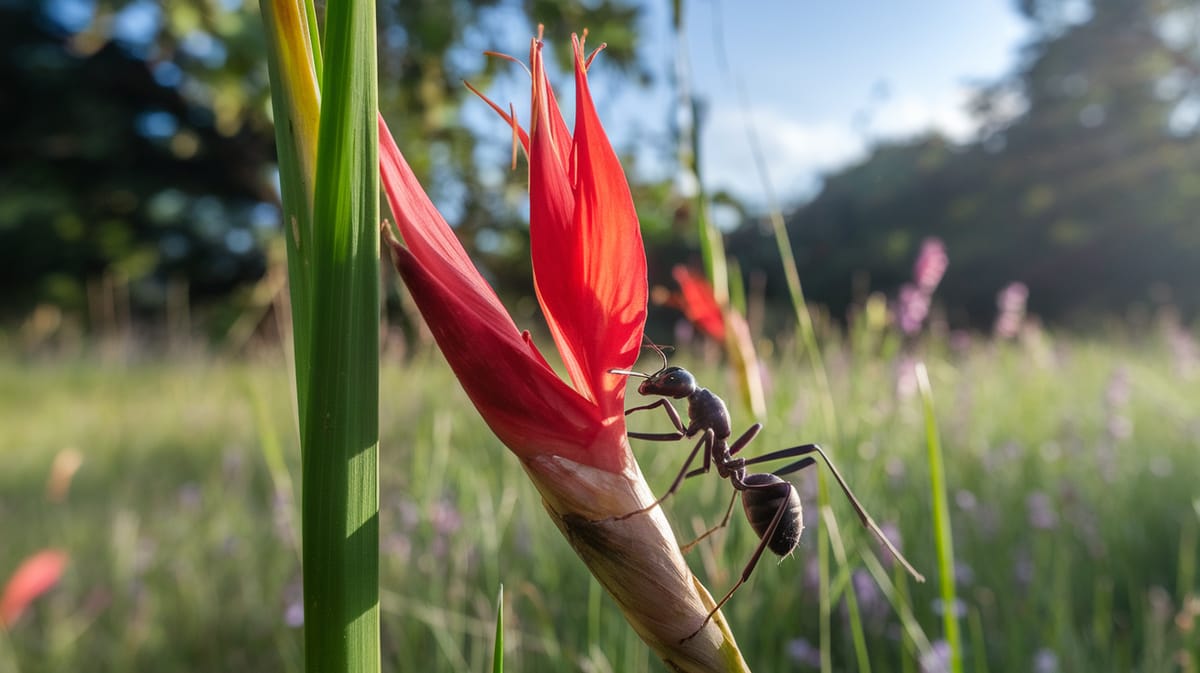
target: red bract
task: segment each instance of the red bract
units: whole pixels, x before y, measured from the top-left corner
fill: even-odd
[[[725,313],[716,298],[713,288],[703,276],[692,272],[689,268],[683,265],[678,265],[673,268],[673,275],[681,290],[679,307],[690,321],[719,343],[724,343],[726,334]]]
[[[525,332],[519,330],[414,177],[380,118],[381,177],[404,244],[383,228],[396,265],[443,352],[473,403],[498,437],[522,459],[552,454],[614,473],[626,469],[629,459],[623,412],[625,377],[607,373],[612,368],[629,368],[638,357],[646,311],[646,264],[637,217],[623,170],[599,122],[588,89],[583,44],[575,40],[576,121],[573,134],[567,128],[546,78],[539,41],[533,40],[531,51],[533,117],[529,134],[519,133],[529,161],[531,250],[537,296],[572,384],[565,383],[550,367]]]
[[[3,593],[0,597],[0,625],[7,627],[15,623],[32,601],[53,587],[60,578],[68,560],[67,554],[61,550],[45,549],[27,558],[16,570],[5,585]]]

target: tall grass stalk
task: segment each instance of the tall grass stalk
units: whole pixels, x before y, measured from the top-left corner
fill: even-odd
[[[823,506],[821,510],[822,526],[828,528],[832,549],[846,579],[844,592],[846,596],[848,616],[854,649],[856,657],[857,670],[863,673],[870,673],[871,667],[855,589],[852,574],[849,569],[848,559],[836,519],[831,506]]]
[[[748,141],[747,145],[752,155],[768,206],[769,216],[783,267],[802,347],[816,382],[826,436],[834,436],[840,445],[840,427],[837,419],[832,390],[810,312],[807,305],[782,213],[775,196],[764,156],[749,112],[743,83],[738,79],[737,84]],[[820,651],[822,673],[832,673],[832,600],[830,594],[829,535],[826,526],[818,528],[818,557],[821,624]],[[823,509],[829,507],[830,495],[824,472],[818,472],[818,506]],[[859,621],[851,623],[852,635],[856,643],[866,639]]]
[[[303,561],[306,669],[310,671],[376,671],[380,669],[378,555],[378,381],[379,287],[376,30],[374,0],[349,0],[326,7],[323,61],[311,0],[262,0],[279,152],[291,288],[301,451]]]
[[[502,583],[499,588],[497,599],[496,624],[494,640],[493,657],[493,662],[492,669],[493,673],[503,673],[504,651],[504,627],[503,616],[504,594]]]
[[[905,635],[919,654],[926,654],[932,650],[931,644],[912,611],[907,589],[908,574],[896,564],[896,581],[891,580],[879,560],[868,550],[864,549],[861,555],[864,565],[891,604],[896,608]]]
[[[733,83],[738,94],[739,107],[747,138],[747,146],[753,158],[760,183],[762,187],[785,276],[802,346],[818,388],[825,435],[835,437],[840,442],[840,430],[826,367],[816,337],[814,324],[807,306],[783,216],[770,179],[767,164],[750,113],[750,108],[743,80],[734,75],[726,55],[723,31],[724,23],[718,15],[713,18],[714,33],[712,44],[725,77]],[[829,533],[824,525],[818,528],[819,606],[821,620],[820,651],[822,673],[832,673],[832,599],[830,592]],[[827,508],[831,502],[824,472],[818,472],[818,508]],[[856,643],[865,642],[861,621],[856,620],[851,623],[852,637]],[[720,11],[718,3],[713,5],[714,14]],[[677,20],[677,29],[682,25],[681,20]],[[849,600],[854,600],[852,591]],[[706,232],[702,231],[702,242]]]
[[[934,405],[932,389],[924,363],[916,363],[915,372],[922,402],[933,511],[938,567],[940,595],[943,609],[943,628],[950,651],[952,673],[961,673],[963,669],[962,646],[958,620],[953,546],[944,463]]]

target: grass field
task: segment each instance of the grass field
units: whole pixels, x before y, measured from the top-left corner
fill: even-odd
[[[0,671],[301,671],[302,648],[296,478],[299,460],[286,360],[277,352],[238,362],[198,357],[116,362],[96,358],[0,359],[0,578],[43,546],[64,547],[72,558],[61,584],[0,637]],[[1195,579],[1200,497],[1200,374],[1151,336],[1136,343],[1057,338],[1017,346],[984,342],[956,351],[935,345],[920,353],[930,370],[947,472],[954,540],[965,671],[1196,671],[1200,665],[1200,594]],[[423,353],[405,364],[388,362],[382,374],[381,446],[383,638],[386,671],[489,671],[497,591],[504,583],[507,665],[511,671],[661,671],[662,666],[639,641],[551,524],[517,462],[489,433],[438,356]],[[923,648],[944,651],[922,406],[901,359],[861,345],[826,350],[836,419],[823,418],[822,394],[799,359],[771,356],[768,424],[748,454],[814,441],[824,445],[876,520],[899,533],[905,553],[931,580],[919,586],[887,566],[836,490],[832,500],[850,562],[834,566],[835,597],[848,583],[855,588],[873,671],[948,670]],[[725,612],[747,660],[756,671],[811,670],[819,637],[815,479],[799,473],[808,527],[794,556],[777,563],[765,560]],[[688,560],[714,593],[723,592],[741,570],[757,540],[740,514],[727,530],[692,550]],[[719,518],[730,488],[714,476],[692,480],[664,506],[683,542]],[[686,454],[686,446],[634,443],[644,471],[654,488],[665,489]],[[56,453],[79,450],[84,461],[64,501],[46,497],[47,476]],[[844,602],[831,613],[834,669],[857,670]],[[733,381],[719,368],[684,350],[672,358],[733,401]],[[905,630],[876,576],[910,607],[916,626]],[[745,412],[731,404],[737,427],[750,424]]]

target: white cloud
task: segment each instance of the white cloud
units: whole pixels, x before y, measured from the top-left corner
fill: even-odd
[[[967,141],[977,128],[967,111],[967,106],[974,91],[964,86],[945,90],[935,97],[921,97],[910,95],[897,96],[884,100],[872,114],[871,135],[875,137],[894,138],[910,136],[933,129],[937,130],[956,141]]]
[[[863,123],[861,118],[857,129],[852,118],[801,120],[773,107],[761,107],[749,113],[765,156],[768,173],[776,195],[785,202],[809,195],[819,186],[820,175],[836,170],[865,156],[871,143],[908,137],[934,129],[957,141],[967,141],[977,128],[965,109],[972,91],[959,87],[932,98],[903,95],[892,96],[878,103]],[[746,117],[732,100],[728,105],[713,106],[706,124],[704,145],[706,178],[711,188],[728,190],[752,203],[763,203],[765,194],[747,139]]]

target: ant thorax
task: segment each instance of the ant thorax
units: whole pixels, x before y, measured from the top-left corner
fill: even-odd
[[[728,410],[723,400],[706,388],[699,388],[689,397],[688,414],[690,423],[687,434],[690,437],[711,427],[715,438],[722,441],[728,439],[732,432]]]

